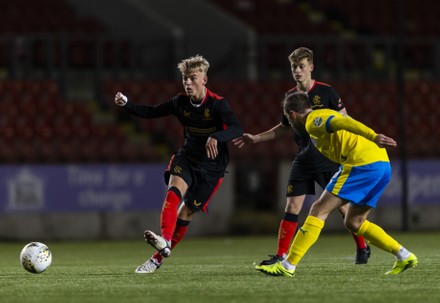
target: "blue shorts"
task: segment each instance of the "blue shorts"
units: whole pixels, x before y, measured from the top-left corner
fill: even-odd
[[[389,162],[376,162],[371,164],[360,166],[341,166],[338,172],[335,174],[326,187],[326,190],[349,202],[354,205],[363,206],[376,207],[376,203],[391,179],[391,166]]]

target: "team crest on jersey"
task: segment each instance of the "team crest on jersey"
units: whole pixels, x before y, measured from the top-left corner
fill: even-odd
[[[185,118],[189,118],[191,114],[191,112],[185,110],[184,109],[183,114]]]
[[[183,170],[181,166],[175,166],[173,170],[175,174],[181,174]]]
[[[313,97],[312,104],[312,108],[321,107],[323,107],[323,104],[321,102],[321,97],[317,95]]]
[[[203,120],[211,120],[213,119],[210,109],[209,110],[208,108],[204,110],[203,116]]]
[[[315,127],[320,127],[322,125],[323,121],[324,120],[320,117],[316,117],[315,119],[314,117],[313,123]]]

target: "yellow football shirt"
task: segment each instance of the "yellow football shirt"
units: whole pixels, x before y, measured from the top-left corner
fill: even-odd
[[[389,162],[388,155],[385,148],[381,148],[373,141],[377,135],[374,131],[360,122],[355,120],[336,111],[328,109],[321,109],[310,112],[307,117],[305,127],[317,149],[325,156],[337,163],[346,165],[359,166],[369,164],[380,161]]]

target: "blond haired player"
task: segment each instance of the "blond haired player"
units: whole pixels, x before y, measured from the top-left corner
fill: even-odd
[[[144,234],[145,239],[157,252],[143,264],[136,269],[135,273],[153,273],[162,265],[163,259],[171,255],[171,250],[181,241],[195,213],[201,210],[206,211],[210,200],[222,182],[229,159],[227,142],[242,135],[243,130],[237,118],[231,109],[227,100],[207,89],[209,63],[203,56],[198,55],[181,61],[177,66],[181,73],[184,92],[177,95],[162,103],[152,106],[138,104],[128,101],[126,96],[119,92],[115,95],[115,103],[123,108],[129,113],[142,118],[151,119],[171,115],[175,116],[183,126],[184,142],[177,152],[172,156],[165,174],[165,181],[168,187],[161,214],[161,236],[150,230],[146,230]]]

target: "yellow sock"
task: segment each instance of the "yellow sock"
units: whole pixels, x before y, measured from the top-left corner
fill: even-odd
[[[369,221],[365,220],[355,235],[362,236],[367,239],[370,243],[379,248],[385,251],[393,253],[394,255],[398,252],[401,245],[393,238],[389,235],[379,226]]]
[[[324,226],[324,221],[316,217],[309,215],[306,219],[302,227],[298,230],[293,242],[291,246],[288,254],[287,259],[292,265],[297,265],[308,250],[316,241],[319,237],[320,233]]]

